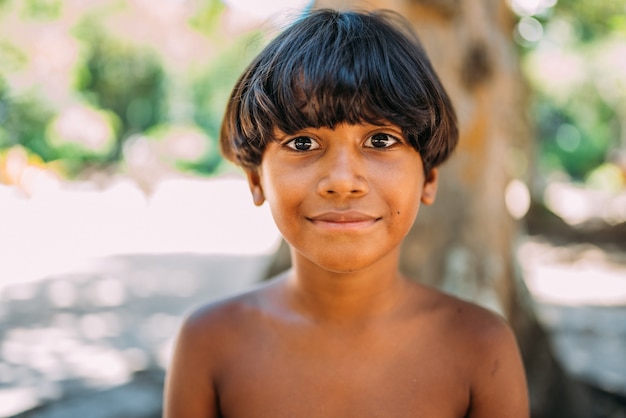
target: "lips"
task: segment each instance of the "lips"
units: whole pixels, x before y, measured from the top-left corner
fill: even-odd
[[[329,211],[307,218],[314,224],[324,228],[345,230],[352,229],[360,229],[365,228],[377,222],[380,218],[366,213],[355,211]]]
[[[330,211],[314,216],[310,217],[311,220],[316,221],[344,223],[357,222],[370,221],[378,218],[361,212],[355,211]]]

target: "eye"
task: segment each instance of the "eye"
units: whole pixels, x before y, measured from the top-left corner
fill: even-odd
[[[319,148],[320,146],[316,141],[309,137],[301,136],[292,139],[285,144],[285,145],[293,150],[298,151],[309,151],[314,150]]]
[[[389,134],[383,133],[376,133],[368,138],[365,142],[366,147],[383,149],[381,148],[388,148],[401,141]]]

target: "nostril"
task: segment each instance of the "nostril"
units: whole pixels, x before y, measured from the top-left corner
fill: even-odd
[[[337,196],[342,195],[355,197],[362,194],[367,193],[368,188],[367,181],[364,176],[359,173],[355,173],[354,170],[342,170],[336,169],[323,176],[319,179],[317,191],[322,195],[331,196]]]

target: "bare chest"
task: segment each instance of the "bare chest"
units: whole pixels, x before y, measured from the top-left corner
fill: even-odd
[[[221,413],[224,418],[273,418],[290,417],[304,418],[395,417],[461,418],[465,416],[469,400],[469,388],[467,373],[457,355],[444,344],[434,342],[427,335],[420,339],[389,333],[354,335],[302,335],[300,339],[290,334],[289,338],[276,334],[254,339],[255,343],[244,347],[226,361],[217,387]]]

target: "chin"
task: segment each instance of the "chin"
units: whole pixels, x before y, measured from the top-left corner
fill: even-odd
[[[322,257],[308,257],[302,254],[301,258],[305,258],[304,263],[310,265],[306,267],[316,268],[328,272],[338,274],[347,274],[356,273],[372,267],[382,261],[386,257],[378,258],[374,257],[370,258],[366,257],[357,257],[353,255],[344,253],[344,252],[330,256]]]

